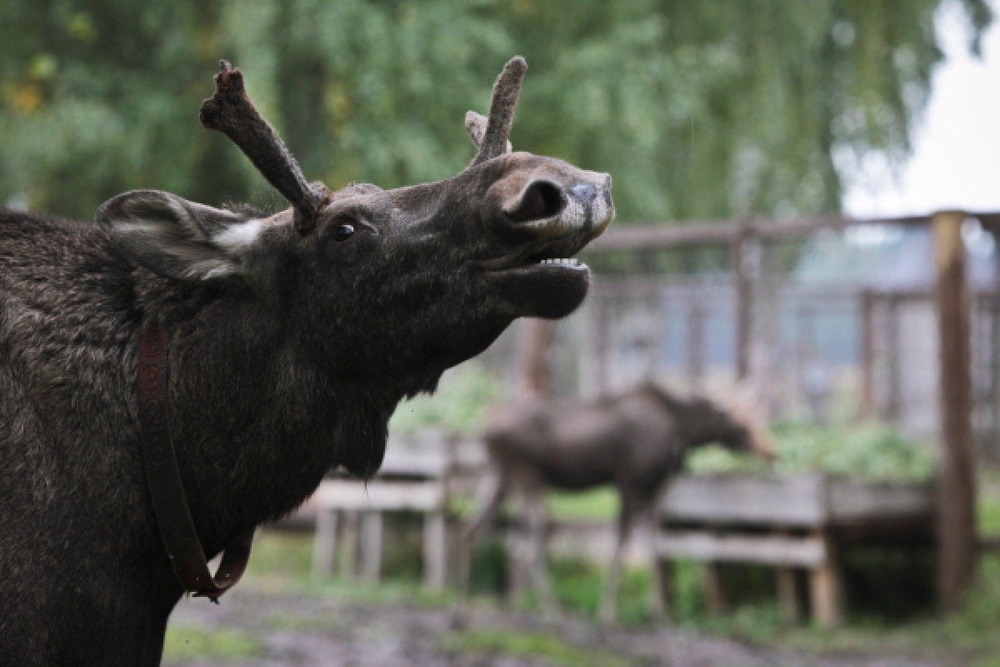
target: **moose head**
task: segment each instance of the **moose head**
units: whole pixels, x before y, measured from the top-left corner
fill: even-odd
[[[123,193],[101,206],[97,216],[125,254],[154,273],[178,282],[239,282],[279,318],[295,318],[294,337],[342,377],[399,379],[405,394],[433,388],[442,371],[484,350],[515,317],[561,318],[574,310],[588,293],[589,269],[571,257],[606,228],[614,216],[609,175],[581,170],[558,159],[510,151],[508,136],[526,64],[522,58],[513,58],[498,78],[488,119],[470,111],[465,124],[478,150],[469,167],[448,180],[387,191],[370,184],[353,184],[333,193],[321,184],[307,184],[296,163],[244,94],[241,74],[225,65],[217,78],[219,91],[202,108],[202,122],[230,134],[266,177],[290,202],[293,208],[269,217],[250,217],[189,202],[175,195],[154,190]]]

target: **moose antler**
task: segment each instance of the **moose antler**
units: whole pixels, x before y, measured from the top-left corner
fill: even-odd
[[[271,125],[260,114],[245,91],[242,72],[222,59],[219,73],[215,75],[216,90],[213,96],[203,101],[199,116],[203,127],[223,132],[241,149],[270,184],[276,188],[292,205],[295,212],[295,229],[302,234],[310,233],[315,227],[317,215],[330,196],[330,190],[321,183],[308,184],[299,165]]]
[[[500,155],[508,151],[508,140],[524,76],[528,65],[522,56],[516,56],[506,63],[494,85],[489,114],[481,139],[477,142],[480,147],[469,166],[473,166]],[[478,115],[471,112],[466,119],[466,126],[475,141],[479,132],[473,127],[476,123]]]

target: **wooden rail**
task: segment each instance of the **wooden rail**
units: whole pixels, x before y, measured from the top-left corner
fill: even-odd
[[[329,577],[332,573],[339,542],[342,547],[342,571],[376,584],[381,576],[384,513],[409,512],[423,514],[423,538],[424,585],[431,590],[441,590],[446,584],[448,553],[447,517],[448,505],[456,478],[484,464],[484,457],[478,450],[441,432],[432,432],[415,441],[393,439],[389,442],[383,467],[374,479],[366,481],[333,475],[323,481],[306,506],[315,513],[316,529],[313,545],[312,572],[316,578]],[[360,568],[357,557],[360,551]]]
[[[658,556],[664,560],[691,559],[708,564],[708,607],[718,612],[725,604],[725,593],[719,568],[721,564],[742,563],[770,565],[778,569],[778,595],[789,616],[799,617],[796,570],[806,570],[813,618],[821,625],[836,626],[844,620],[840,563],[840,552],[849,540],[874,537],[889,525],[925,538],[933,533],[935,498],[933,487],[927,484],[888,484],[833,478],[820,474],[807,474],[787,478],[751,476],[687,476],[674,480],[661,505],[665,524],[655,543]]]

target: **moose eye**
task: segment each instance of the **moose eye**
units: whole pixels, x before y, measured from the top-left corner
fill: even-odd
[[[338,243],[346,241],[352,237],[356,230],[355,225],[349,222],[339,222],[336,226],[333,232],[333,240]]]

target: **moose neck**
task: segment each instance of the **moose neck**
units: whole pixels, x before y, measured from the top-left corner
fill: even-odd
[[[328,469],[341,465],[362,476],[371,475],[381,462],[385,444],[385,425],[403,390],[394,386],[363,385],[336,377],[319,366],[300,346],[287,344],[284,319],[252,298],[240,299],[200,291],[159,301],[172,304],[160,309],[171,343],[171,429],[189,505],[207,555],[215,554],[239,531],[290,512],[311,493]],[[201,304],[196,311],[187,307],[192,300]],[[204,368],[218,370],[206,375]]]
[[[677,434],[688,449],[713,443],[718,443],[728,446],[736,445],[744,430],[723,410],[710,400],[700,397],[683,398],[675,395],[654,384],[649,384],[641,386],[640,391],[652,396],[662,405],[663,409],[675,418]]]
[[[681,415],[682,429],[691,447],[696,447],[714,443],[718,443],[728,447],[736,445],[742,431],[741,427],[737,424],[722,410],[706,399],[697,398],[687,401]]]

